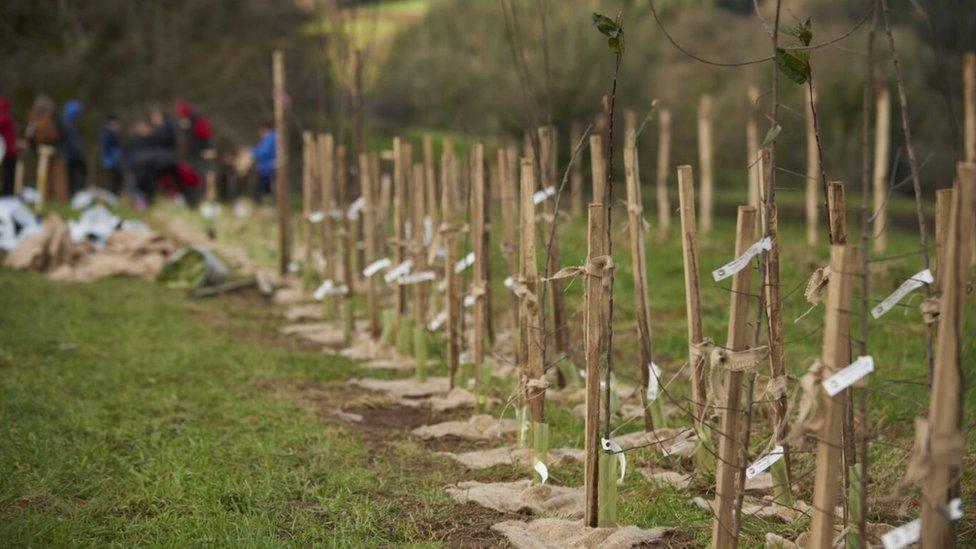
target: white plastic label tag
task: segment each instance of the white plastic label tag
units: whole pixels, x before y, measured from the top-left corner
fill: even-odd
[[[432,242],[434,231],[432,218],[429,216],[425,216],[423,219],[424,233],[424,243],[429,244]]]
[[[365,204],[365,200],[363,196],[358,196],[350,205],[347,211],[347,218],[351,220],[357,220],[359,217],[359,213]]]
[[[517,295],[518,295],[517,288],[516,279],[514,275],[510,275],[504,279],[503,283],[504,287],[508,289]]]
[[[447,319],[447,311],[442,311],[433,317],[428,323],[428,330],[434,332],[439,330],[443,326]]]
[[[201,214],[204,219],[213,219],[219,216],[219,207],[216,203],[210,202],[205,202],[200,205],[200,210]]]
[[[901,284],[896,290],[889,295],[880,303],[870,311],[874,319],[878,319],[889,311],[909,293],[921,287],[925,284],[931,284],[935,281],[930,269],[926,269],[914,275]]]
[[[750,480],[766,470],[782,458],[784,454],[784,447],[778,444],[770,453],[760,458],[748,467],[746,471],[746,477]]]
[[[886,533],[882,537],[882,541],[885,549],[900,549],[916,542],[920,539],[921,529],[921,519],[916,519]],[[947,509],[950,520],[957,520],[963,517],[963,513],[961,507],[961,498],[955,498],[948,503]]]
[[[308,217],[308,221],[314,224],[321,223],[325,218],[324,213],[320,211],[315,211],[310,213]]]
[[[324,280],[320,286],[313,292],[313,298],[317,300],[322,300],[325,296],[327,291],[334,287],[334,282],[331,280]]]
[[[462,272],[473,264],[475,260],[475,256],[474,252],[469,252],[466,256],[457,262],[456,263],[454,268],[456,273],[460,273]]]
[[[874,370],[874,362],[872,356],[860,356],[856,361],[837,372],[822,382],[824,389],[830,396],[834,396],[838,393],[850,386]]]
[[[401,285],[407,285],[414,284],[426,281],[432,281],[435,279],[436,275],[434,271],[423,271],[401,276],[397,282]]]
[[[771,239],[767,236],[752,245],[741,255],[722,267],[713,271],[712,272],[713,279],[717,282],[729,277],[737,273],[747,266],[754,257],[763,251],[767,251],[771,249],[772,245]]]
[[[556,193],[556,186],[550,186],[535,192],[533,196],[533,201],[535,205],[537,205],[543,202],[550,197],[554,196]]]
[[[391,265],[391,260],[388,258],[382,258],[371,263],[363,269],[363,277],[370,278],[376,274],[381,270],[387,268]]]
[[[409,273],[413,265],[413,260],[408,259],[385,273],[384,280],[388,283],[395,281]]]
[[[677,442],[671,446],[666,448],[663,448],[662,451],[665,456],[669,456],[677,454],[685,450],[689,446],[693,444],[693,443],[686,439],[684,439]]]
[[[463,306],[466,307],[472,307],[475,303],[476,299],[474,295],[470,294],[465,294],[463,298]]]
[[[626,456],[623,450],[617,442],[611,439],[601,438],[603,450],[614,452],[618,458],[620,469],[620,481],[623,481],[626,471]]]
[[[653,362],[648,365],[649,375],[649,380],[646,394],[648,402],[652,402],[658,398],[660,390],[659,378],[662,372],[660,368]]]
[[[545,484],[549,476],[548,469],[545,463],[539,460],[535,460],[534,469],[539,475],[541,479],[541,483]]]

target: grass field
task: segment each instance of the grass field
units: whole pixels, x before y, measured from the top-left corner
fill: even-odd
[[[471,473],[430,451],[457,447],[432,446],[407,437],[406,428],[456,415],[404,412],[346,388],[342,380],[367,374],[353,363],[276,334],[283,321],[257,296],[229,296],[207,301],[190,301],[182,294],[142,280],[106,280],[90,284],[56,284],[37,275],[0,271],[0,545],[325,545],[346,546],[419,543],[484,545],[500,543],[488,527],[502,518],[499,514],[452,503],[441,487],[462,480],[515,480],[525,474],[510,465]],[[927,410],[923,329],[915,296],[871,326],[870,349],[878,368],[870,378],[871,520],[900,524],[915,517],[916,490],[895,491],[907,463],[914,418]],[[645,449],[630,455],[627,476],[620,490],[620,522],[642,526],[669,525],[678,527],[672,545],[700,546],[709,540],[711,515],[688,503],[693,495],[711,496],[711,472],[701,472],[688,492],[651,486],[634,469],[651,464],[690,470],[691,462],[677,462]],[[686,359],[683,283],[678,240],[657,236],[652,228],[647,242],[656,363],[662,365],[674,399],[687,394],[687,380],[678,373]],[[825,246],[806,248],[800,227],[788,223],[783,229],[783,271],[788,369],[795,376],[804,373],[821,347],[822,306],[812,309],[801,297],[808,274],[827,257]],[[614,368],[622,381],[633,381],[638,374],[630,266],[625,233],[614,228],[614,254],[617,267]],[[732,219],[721,219],[713,235],[702,243],[701,259],[705,333],[723,341],[728,311],[728,283],[713,283],[707,272],[731,259]],[[872,268],[872,298],[881,298],[921,267],[917,256],[910,255]],[[554,403],[547,410],[552,446],[581,446],[583,420]],[[804,520],[786,524],[748,517],[743,527],[744,546],[755,547],[769,530],[793,537],[807,528]],[[583,222],[576,218],[559,231],[563,265],[581,264],[585,256]],[[493,240],[493,298],[500,330],[508,297],[501,285],[505,271]],[[812,454],[796,453],[797,494],[809,502],[812,483]],[[769,420],[759,406],[751,452],[760,454],[769,438]],[[566,290],[573,331],[580,332],[581,283]],[[909,253],[918,245],[908,228],[892,234],[891,254]],[[968,429],[963,494],[975,489],[972,429]],[[551,472],[556,484],[579,485],[582,467],[559,466]],[[362,425],[345,424],[329,413],[336,407],[364,413]],[[971,375],[976,358],[976,337],[965,338],[964,372]],[[959,525],[963,543],[976,543],[975,522],[966,517]],[[491,391],[502,399],[510,393],[511,382],[497,382]],[[617,423],[618,433],[639,429],[637,422]],[[976,510],[968,500],[964,505],[969,518]],[[970,300],[970,327],[976,310]],[[688,424],[678,415],[672,424]]]

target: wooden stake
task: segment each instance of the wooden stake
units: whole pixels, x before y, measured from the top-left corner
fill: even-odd
[[[394,237],[394,265],[398,265],[407,259],[406,237],[407,205],[407,195],[410,176],[409,173],[412,162],[407,152],[407,143],[403,138],[395,137],[394,142],[393,209]],[[401,324],[400,319],[407,314],[407,288],[403,285],[397,285],[397,329],[395,333],[399,333]]]
[[[780,244],[778,236],[778,206],[776,202],[774,190],[766,185],[771,179],[772,164],[769,147],[760,150],[760,188],[764,203],[761,212],[763,234],[771,239],[771,248],[766,254],[763,264],[764,268],[766,318],[768,323],[769,359],[771,377],[785,379],[785,350],[780,277]],[[773,465],[774,493],[776,501],[787,506],[793,503],[789,479],[789,458],[788,447],[784,444],[784,458]],[[775,421],[775,440],[780,441],[786,438],[788,429],[787,395],[783,394],[772,405]]]
[[[847,240],[846,206],[844,184],[838,181],[833,181],[828,184],[828,201],[830,232],[832,239],[831,244],[845,244]]]
[[[964,158],[966,162],[976,162],[976,52],[966,52],[963,57],[964,102]]]
[[[747,92],[748,96],[748,112],[746,132],[747,146],[748,196],[748,204],[759,209],[759,170],[761,169],[759,155],[758,121],[757,123],[759,94],[758,88],[750,85]]]
[[[569,334],[565,319],[564,297],[561,280],[550,280],[547,291],[549,304],[552,312],[552,325],[555,355],[549,360],[562,360],[569,355]],[[538,129],[540,148],[540,163],[542,178],[541,185],[543,189],[556,186],[556,152],[557,148],[554,127],[541,127]],[[547,256],[547,271],[550,276],[560,269],[558,237],[549,242],[549,236],[558,224],[558,215],[555,198],[547,201],[550,205],[548,211],[548,221],[544,239],[548,245]]]
[[[433,156],[433,137],[429,134],[423,135],[423,152],[426,212],[426,216],[430,219],[429,223],[435,232],[439,224],[439,218],[437,205],[438,201],[436,173]]]
[[[644,229],[645,220],[643,215],[639,166],[635,130],[628,130],[625,136],[624,155],[625,179],[627,196],[628,228],[634,288],[634,303],[636,311],[638,337],[640,380],[640,395],[643,408],[645,430],[650,431],[657,427],[665,427],[659,401],[651,402],[647,400],[647,391],[652,373],[650,369],[653,362],[649,298],[647,288],[647,280]],[[655,403],[659,413],[652,415],[651,407]]]
[[[320,208],[324,215],[320,228],[321,234],[321,252],[325,260],[324,279],[335,281],[336,277],[335,253],[336,249],[331,212],[336,208],[335,201],[335,178],[336,174],[334,142],[332,134],[319,134],[318,139],[318,155],[320,194]],[[333,315],[333,300],[324,299],[323,304],[327,320]]]
[[[963,99],[964,107],[964,161],[972,163],[976,162],[976,52],[969,51],[963,55],[964,89],[964,95]],[[976,265],[976,238],[972,239],[971,261]]]
[[[509,151],[505,148],[498,148],[497,153],[497,171],[500,181],[499,185],[501,213],[501,250],[507,266],[506,276],[518,277],[518,248],[516,242],[517,212],[516,183],[509,168]],[[513,331],[517,331],[518,321],[518,296],[513,293],[512,304],[510,308]]]
[[[488,319],[487,296],[487,278],[489,263],[486,235],[485,212],[486,207],[484,161],[484,146],[479,142],[472,151],[471,226],[471,244],[474,255],[473,276],[471,284],[471,292],[474,299],[474,326],[471,343],[475,383],[481,385],[481,371],[485,358],[485,345]]]
[[[422,272],[427,270],[427,251],[425,243],[424,222],[427,212],[425,201],[425,192],[426,182],[425,168],[422,163],[414,163],[411,180],[412,212],[411,257],[414,262],[413,272]],[[427,319],[427,298],[428,282],[421,282],[414,285],[413,315],[416,322],[421,326],[425,326]]]
[[[954,193],[954,189],[950,188],[936,190],[935,232],[936,248],[936,293],[940,293],[942,273],[944,272],[947,246],[947,239],[949,232],[950,225],[951,209]]]
[[[817,391],[823,415],[818,434],[813,510],[810,537],[806,547],[813,549],[830,549],[836,534],[834,530],[834,511],[843,481],[843,423],[846,416],[847,401],[844,393],[839,393],[832,397],[818,386]],[[832,244],[831,249],[831,277],[828,285],[824,323],[824,339],[822,357],[822,378],[827,379],[850,363],[850,324],[853,277],[856,260],[854,248],[846,244]]]
[[[670,171],[671,114],[669,110],[662,108],[659,113],[659,135],[656,180],[656,193],[659,227],[662,233],[666,233],[670,226],[670,219],[671,209],[668,191],[668,175]]]
[[[713,224],[713,210],[714,194],[713,163],[711,97],[707,93],[701,97],[698,109],[698,133],[699,159],[701,167],[701,183],[700,210],[701,216],[700,229],[703,234],[710,234]]]
[[[304,260],[307,270],[312,264],[312,237],[315,227],[310,218],[313,208],[313,200],[312,189],[317,177],[315,166],[317,157],[314,137],[312,131],[303,131],[302,138],[302,221],[303,236],[305,251]],[[210,186],[208,181],[207,196],[207,202],[213,202],[216,197],[216,189],[215,184],[211,198]]]
[[[545,390],[541,385],[544,380],[541,313],[538,297],[539,282],[535,241],[535,205],[533,199],[536,187],[533,162],[529,159],[523,158],[521,163],[520,218],[520,266],[525,292],[520,301],[520,320],[524,327],[525,343],[527,352],[526,361],[523,369],[527,378],[526,399],[533,423],[544,423],[544,406]]]
[[[342,278],[347,288],[346,295],[336,295],[336,304],[342,308],[342,315],[344,343],[349,346],[352,342],[354,327],[353,295],[354,287],[352,269],[353,248],[352,237],[352,223],[346,214],[348,210],[350,200],[346,159],[346,145],[339,145],[337,152],[336,166],[337,186],[337,202],[340,219],[338,223],[341,243],[341,253],[335,257],[336,261],[341,267]]]
[[[606,352],[608,325],[606,317],[608,288],[604,288],[602,277],[587,276],[585,294],[585,323],[586,407],[584,448],[585,452],[584,485],[584,525],[595,528],[598,524],[598,508],[599,467],[601,448],[599,432],[600,423],[600,384],[603,370],[606,366]],[[605,225],[606,213],[602,203],[591,203],[589,207],[588,228],[588,250],[587,265],[592,264],[592,260],[606,255],[608,250]],[[591,151],[602,146],[600,136],[594,136],[591,140]],[[594,182],[604,180],[594,178]]]
[[[707,401],[706,388],[706,355],[695,347],[703,343],[704,339],[701,316],[701,306],[699,272],[699,263],[697,247],[693,172],[691,166],[683,165],[678,167],[679,204],[682,236],[682,243],[689,350],[689,363],[692,368],[691,380],[692,394],[696,423],[705,420],[705,405]]]
[[[976,209],[976,163],[958,163],[957,168],[957,186],[954,196],[946,248],[944,270],[939,273],[942,289],[929,415],[929,438],[928,443],[929,469],[922,486],[922,526],[921,547],[951,547],[955,545],[954,529],[946,510],[950,495],[958,492],[959,475],[963,462],[964,445],[961,424],[963,406],[962,385],[961,347],[966,337],[964,318],[967,288],[971,280],[971,255]]]
[[[25,141],[19,138],[16,142],[17,152],[14,181],[14,195],[21,196],[24,186],[25,159],[27,147]]]
[[[583,182],[582,169],[579,162],[574,162],[571,168],[570,178],[572,215],[580,215],[583,213]],[[580,122],[573,122],[571,125],[569,150],[572,152],[581,139],[582,133]]]
[[[458,179],[453,146],[450,140],[444,138],[441,160],[441,180],[443,222],[441,230],[445,247],[444,274],[446,286],[445,291],[445,301],[447,316],[445,326],[447,334],[448,348],[447,359],[449,370],[449,387],[454,388],[460,360],[460,300],[458,275],[454,272],[454,266],[457,260],[456,243],[458,229],[456,215],[459,201],[457,190]]]
[[[873,194],[874,222],[873,226],[874,240],[873,249],[875,253],[882,253],[886,250],[887,223],[886,206],[888,190],[888,175],[890,132],[890,98],[888,89],[880,79],[877,83],[876,112],[873,183]]]
[[[364,205],[361,215],[363,220],[364,244],[364,256],[365,266],[373,263],[378,259],[376,225],[377,210],[375,185],[369,155],[362,152],[359,156],[359,174],[361,191],[364,199]],[[365,280],[366,290],[369,334],[375,339],[380,336],[381,330],[379,313],[380,307],[376,277],[380,275],[375,275]]]
[[[34,208],[35,213],[39,213],[43,210],[44,204],[49,191],[51,160],[56,151],[55,147],[43,144],[38,146],[37,191],[37,200],[35,201]]]
[[[279,241],[279,270],[282,275],[287,274],[291,259],[291,214],[288,169],[288,146],[287,131],[285,125],[285,105],[286,97],[284,59],[284,53],[280,50],[275,50],[273,54],[273,88],[274,116],[276,136],[276,195]]]
[[[603,151],[603,138],[599,135],[590,135],[590,151],[591,167],[592,189],[594,200],[598,200],[602,201],[605,195],[606,185],[606,163]]]
[[[807,164],[805,186],[805,207],[807,227],[807,246],[815,246],[817,242],[818,224],[818,197],[821,179],[820,174],[820,159],[817,141],[813,107],[816,101],[816,93],[812,91],[812,87],[807,86],[806,115],[806,152]]]
[[[718,462],[716,472],[716,493],[714,506],[717,510],[712,531],[712,547],[721,549],[737,547],[738,540],[734,525],[735,516],[737,475],[742,468],[741,459],[740,424],[741,418],[740,401],[743,372],[730,370],[724,373],[723,398],[724,405],[720,415],[720,426],[716,433],[719,438]],[[730,320],[728,329],[727,348],[733,352],[747,349],[749,296],[752,268],[746,267],[734,275],[731,292]],[[750,206],[739,206],[738,211],[735,250],[734,256],[739,257],[754,243],[756,228],[756,209]]]

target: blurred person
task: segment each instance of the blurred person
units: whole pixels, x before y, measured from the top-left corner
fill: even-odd
[[[122,170],[122,152],[120,132],[120,123],[116,115],[110,114],[104,120],[99,132],[99,155],[100,165],[106,174],[107,182],[107,188],[113,193],[118,195],[122,188],[123,177]]]
[[[259,129],[260,140],[252,150],[253,159],[258,177],[253,193],[253,199],[256,204],[260,204],[265,194],[271,195],[273,200],[275,187],[274,183],[277,167],[277,136],[271,123],[265,122]]]
[[[61,130],[57,117],[57,105],[47,94],[40,94],[35,98],[28,116],[28,120],[24,133],[29,149],[35,153],[39,171],[42,148],[47,148],[51,153],[47,160],[48,177],[43,190],[45,200],[55,198],[66,199],[67,191],[62,167],[57,155],[61,138]],[[40,181],[35,180],[37,185],[41,185]],[[60,189],[64,190],[63,194]]]
[[[174,151],[159,144],[154,137],[152,125],[145,120],[138,120],[131,126],[128,138],[124,141],[123,150],[124,183],[126,192],[130,195],[134,209],[143,209],[153,202],[158,185],[165,185],[164,181],[175,181],[177,177],[177,161]]]
[[[56,146],[60,140],[61,132],[56,117],[56,104],[49,96],[42,94],[35,99],[28,117],[28,121],[25,131],[25,136],[34,147],[40,144]]]
[[[67,167],[68,186],[69,196],[82,189],[85,185],[87,170],[83,144],[80,134],[78,125],[83,109],[82,103],[78,100],[72,98],[63,107],[60,121],[61,133],[61,151]]]
[[[183,163],[184,183],[181,188],[185,196],[191,204],[195,204],[199,197],[194,194],[202,189],[202,185],[194,185],[188,184],[195,180],[201,180],[206,170],[206,161],[203,157],[203,152],[211,147],[212,130],[209,119],[199,114],[193,106],[187,101],[179,101],[176,107],[180,136],[179,160]],[[195,172],[190,174],[188,170]]]
[[[17,147],[17,132],[15,123],[10,112],[10,103],[7,96],[0,94],[0,141],[0,147],[3,151],[0,155],[1,162],[0,167],[0,195],[12,195],[14,191],[14,185],[18,152]]]
[[[177,143],[174,125],[170,119],[159,106],[155,105],[150,108],[151,140],[153,145],[171,150],[175,152]]]

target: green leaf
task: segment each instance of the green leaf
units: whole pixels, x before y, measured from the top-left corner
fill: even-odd
[[[780,26],[780,32],[787,35],[795,37],[801,42],[803,46],[809,46],[813,36],[811,19],[809,17],[804,21],[799,23],[795,26]]]
[[[610,38],[615,38],[622,33],[622,29],[620,27],[613,19],[598,13],[592,13],[592,23],[600,33]]]
[[[808,51],[796,50],[786,50],[777,48],[776,63],[785,76],[797,84],[804,84],[810,76],[810,55]]]
[[[608,39],[608,45],[613,52],[620,55],[623,51],[623,35],[619,34],[618,36],[614,37]]]
[[[762,142],[760,148],[764,148],[771,144],[778,136],[782,132],[782,128],[778,123],[777,125],[769,129]]]

